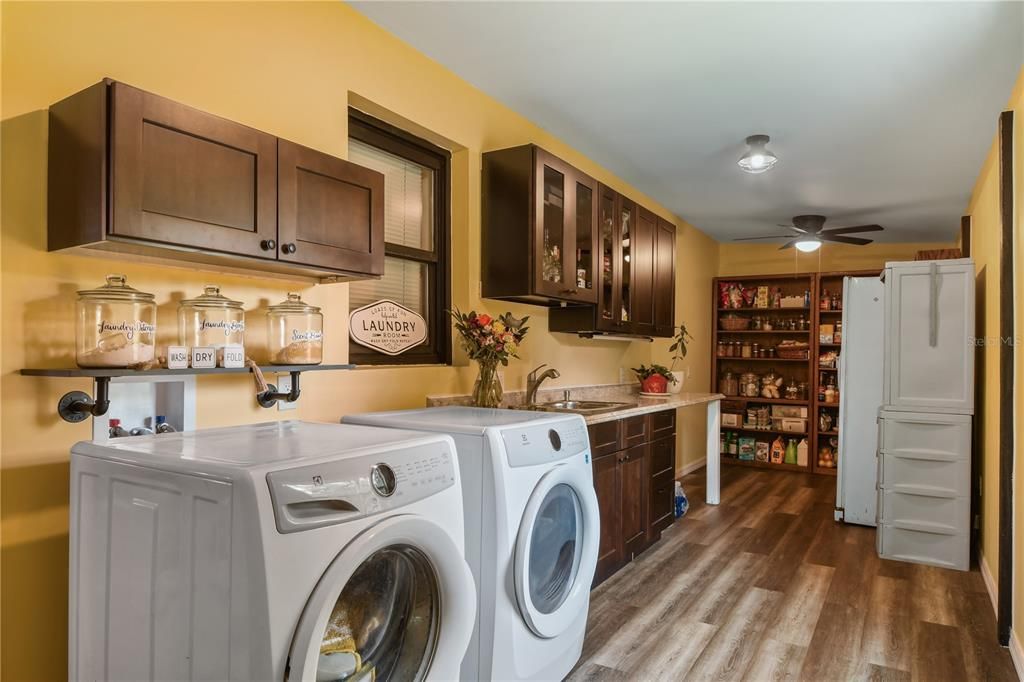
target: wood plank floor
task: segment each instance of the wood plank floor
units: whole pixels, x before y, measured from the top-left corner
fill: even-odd
[[[667,531],[662,540],[593,592],[583,655],[569,680],[879,680],[906,681],[1017,680],[1009,654],[997,644],[993,610],[979,571],[966,573],[878,559],[874,546],[874,529],[833,522],[835,478],[725,466],[722,473],[722,505],[705,506],[703,469],[682,479],[692,506],[687,516]]]

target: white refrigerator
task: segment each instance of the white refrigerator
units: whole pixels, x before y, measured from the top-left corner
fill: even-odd
[[[835,519],[850,523],[876,526],[877,496],[877,475],[878,417],[883,395],[884,309],[884,285],[879,277],[845,277],[843,286],[842,347],[838,363],[840,400],[838,420],[839,455]]]
[[[877,549],[881,557],[965,570],[969,569],[971,451],[974,399],[975,269],[971,259],[887,263],[884,273],[884,337],[882,399],[878,430]]]

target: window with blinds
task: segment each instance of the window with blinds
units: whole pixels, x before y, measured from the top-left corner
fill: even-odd
[[[398,356],[388,356],[353,343],[350,347],[350,358],[360,364],[451,363],[450,327],[445,313],[450,307],[448,254],[449,222],[448,174],[450,154],[432,144],[355,110],[350,110],[349,160],[382,173],[385,178],[385,268],[381,279],[356,282],[349,285],[350,311],[384,299],[392,300],[422,315],[428,322],[428,337],[425,343]]]

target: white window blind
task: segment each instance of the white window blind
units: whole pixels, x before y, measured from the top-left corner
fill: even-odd
[[[433,199],[433,171],[413,162],[354,139],[349,140],[349,161],[382,173],[385,177],[385,242],[429,251],[433,249],[433,218],[434,214]]]

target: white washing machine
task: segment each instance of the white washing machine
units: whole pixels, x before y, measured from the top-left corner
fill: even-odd
[[[256,425],[78,443],[71,452],[71,501],[69,678],[76,680],[455,680],[473,629],[476,596],[464,549],[460,477],[452,440],[446,436],[347,425],[277,422]]]
[[[599,512],[593,485],[588,433],[583,418],[577,415],[461,407],[436,408],[345,416],[344,422],[445,433],[454,437],[463,481],[467,557],[476,580],[479,607],[476,630],[462,666],[463,680],[561,680],[572,669],[581,654],[589,605],[589,593],[596,566],[600,529]]]

